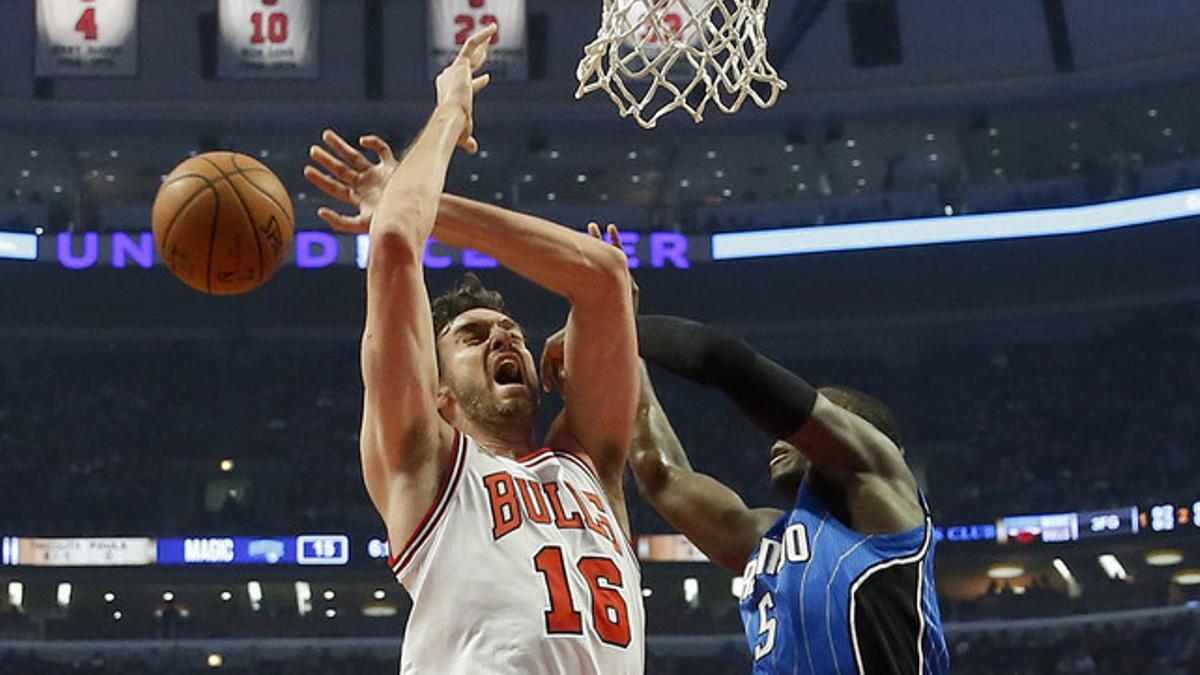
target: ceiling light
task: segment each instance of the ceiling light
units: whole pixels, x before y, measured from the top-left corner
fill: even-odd
[[[1059,575],[1064,581],[1071,582],[1074,578],[1072,573],[1066,563],[1060,558],[1055,558],[1052,563],[1053,567]]]
[[[1181,551],[1177,549],[1162,549],[1148,552],[1145,556],[1145,561],[1147,565],[1159,567],[1178,565],[1183,559],[1183,555]]]
[[[1174,583],[1185,586],[1200,585],[1200,569],[1189,569],[1179,571],[1174,574],[1173,579]]]
[[[1008,563],[994,564],[988,568],[987,576],[992,579],[1010,579],[1017,578],[1024,575],[1025,571],[1023,567],[1019,565]]]
[[[1126,570],[1116,557],[1112,554],[1102,554],[1097,559],[1104,572],[1110,579],[1119,580],[1126,580],[1127,576]]]

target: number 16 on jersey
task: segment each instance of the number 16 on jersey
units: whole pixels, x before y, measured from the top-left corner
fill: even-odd
[[[493,79],[522,80],[528,78],[528,62],[525,0],[428,0],[429,28],[430,32],[429,73],[433,78],[450,63],[468,36],[491,25],[496,25],[498,30],[489,49],[489,59],[483,70],[492,74]]]

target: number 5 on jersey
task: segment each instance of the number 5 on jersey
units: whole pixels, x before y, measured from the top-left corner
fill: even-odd
[[[775,646],[777,623],[772,611],[776,607],[771,593],[765,593],[760,601],[758,606],[759,620],[759,629],[758,634],[761,638],[760,642],[755,646],[754,653],[755,662],[768,655]]]
[[[623,580],[619,567],[609,558],[594,556],[580,558],[574,566],[587,582],[591,597],[591,622],[596,633],[603,642],[623,648],[630,644],[631,638],[627,603],[621,593]],[[545,580],[550,607],[545,613],[547,632],[552,635],[583,635],[582,615],[576,608],[567,577],[568,572],[561,547],[545,545],[533,558],[534,568]]]

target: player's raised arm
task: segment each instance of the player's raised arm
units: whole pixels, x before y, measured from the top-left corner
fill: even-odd
[[[907,522],[920,519],[921,510],[911,475],[896,444],[869,422],[831,401],[798,376],[756,352],[743,341],[698,323],[670,316],[645,316],[638,320],[641,353],[646,359],[694,382],[720,388],[762,429],[794,446],[823,474],[838,481],[867,476],[888,482],[913,503],[899,519]]]
[[[694,471],[680,442],[657,397],[644,364],[641,368],[640,396],[629,461],[641,494],[662,517],[697,546],[716,564],[736,574],[741,574],[746,561],[763,534],[782,512],[774,509],[750,509],[732,489],[712,477]]]
[[[618,495],[637,402],[637,354],[630,281],[624,254],[602,241],[551,222],[452,195],[442,197],[436,231],[439,240],[452,246],[475,248],[497,259],[501,264],[536,283],[567,298],[572,304],[566,327],[564,367],[568,375],[563,393],[566,404],[566,430],[592,458],[611,497]]]
[[[487,84],[487,77],[473,78],[472,74],[486,59],[486,46],[494,27],[470,37],[459,56],[437,79],[438,104],[430,120],[399,166],[378,181],[382,188],[372,201],[374,212],[353,217],[320,214],[341,230],[353,221],[370,227],[371,254],[367,272],[367,317],[362,343],[362,364],[365,392],[361,448],[365,482],[370,496],[386,522],[393,544],[404,542],[431,503],[449,460],[452,430],[437,414],[438,377],[431,312],[422,269],[423,253],[435,219],[448,165],[456,144],[472,151],[477,147],[472,135],[473,94]],[[349,167],[314,145],[311,157],[341,180],[368,167]],[[338,183],[309,167],[305,174],[315,183]]]

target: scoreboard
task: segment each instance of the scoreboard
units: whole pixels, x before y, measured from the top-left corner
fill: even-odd
[[[231,566],[239,565],[310,566],[344,566],[350,563],[350,538],[344,534],[304,534],[292,537],[201,536],[192,537],[56,538],[0,537],[0,566],[78,567],[114,567],[164,565]]]
[[[1164,502],[1142,508],[1131,506],[1109,509],[1049,514],[1008,516],[997,520],[996,540],[1001,543],[1011,542],[1022,543],[1052,543],[1083,540],[1100,537],[1125,536],[1149,533],[1157,534],[1177,532],[1200,533],[1200,500],[1184,504]]]

